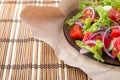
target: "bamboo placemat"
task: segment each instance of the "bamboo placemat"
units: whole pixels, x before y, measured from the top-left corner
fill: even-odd
[[[77,68],[71,67],[65,64],[64,63],[64,62],[57,58],[54,52],[54,51],[49,45],[42,41],[33,38],[30,29],[27,24],[23,23],[20,19],[20,13],[22,9],[28,5],[45,6],[58,6],[58,5],[60,2],[60,0],[53,1],[53,0],[10,0],[1,0],[0,3],[0,80],[90,80],[90,78],[81,70]]]

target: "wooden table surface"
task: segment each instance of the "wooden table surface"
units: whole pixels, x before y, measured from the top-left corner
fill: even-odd
[[[57,1],[51,0],[0,0],[0,80],[31,80],[29,79],[36,80],[91,80],[83,71],[77,68],[69,66],[70,65],[64,64],[64,62],[57,58],[54,52],[54,51],[49,45],[42,41],[34,38],[32,35],[32,33],[28,25],[24,23],[20,20],[20,16],[21,10],[27,6],[27,5],[42,6],[58,6],[58,5],[60,2],[60,0],[55,0]]]

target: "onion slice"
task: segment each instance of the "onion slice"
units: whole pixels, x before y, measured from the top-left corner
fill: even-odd
[[[105,31],[106,30],[100,30],[92,34],[91,35],[89,39],[91,39],[95,37],[95,36],[101,34],[99,35],[103,35]]]
[[[92,40],[88,40],[84,42],[86,43],[84,44],[91,44],[95,45],[96,41]],[[80,50],[81,55],[82,54],[85,54],[91,51],[88,50],[83,48],[81,49]]]
[[[103,35],[102,40],[102,41],[105,45],[105,37],[108,32],[112,29],[114,28],[118,28],[119,30],[120,26],[114,26],[109,28],[108,28]],[[103,48],[106,54],[110,57],[114,59],[116,57],[110,54],[112,53],[109,53],[109,52],[104,45]]]
[[[78,24],[82,29],[84,25],[83,24],[81,21],[76,21],[75,24]]]
[[[80,48],[80,53],[83,54],[85,54],[89,52],[87,49],[82,48],[81,50]]]
[[[84,14],[85,12],[85,11],[89,9],[90,10],[92,11],[92,15],[91,20],[93,23],[95,16],[95,12],[93,8],[94,7],[86,7],[83,11]]]
[[[96,42],[95,40],[88,40],[84,42],[86,43],[84,44],[94,44],[95,46]]]

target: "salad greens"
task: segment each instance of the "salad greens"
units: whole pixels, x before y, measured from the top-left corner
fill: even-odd
[[[84,48],[88,50],[93,53],[94,56],[93,57],[99,61],[104,62],[104,60],[102,58],[102,49],[100,48],[102,48],[104,44],[99,40],[96,41],[96,45],[92,47],[91,47],[87,45],[83,42],[79,40],[76,40],[76,43],[79,47]]]
[[[89,18],[85,20],[84,23],[83,33],[85,34],[87,32],[94,32],[98,30],[98,28],[97,23],[95,23],[91,25],[91,21],[90,18]]]
[[[66,23],[70,26],[71,26],[75,23],[74,22],[78,20],[79,22],[80,19],[78,18],[82,17],[83,13],[82,10],[86,8],[88,6],[92,6],[97,12],[100,17],[98,20],[96,20],[94,24],[90,24],[90,19],[88,19],[82,22],[86,25],[84,25],[84,31],[83,29],[84,34],[87,32],[94,32],[98,30],[99,28],[97,27],[101,26],[103,28],[109,27],[112,21],[110,19],[108,15],[108,11],[104,9],[104,5],[99,5],[101,6],[95,5],[96,4],[87,0],[83,1],[85,2],[81,2],[78,8],[79,12],[74,16],[73,17],[73,18],[66,21]],[[103,3],[105,1],[106,4],[106,1],[110,1],[108,0],[101,0]]]
[[[100,16],[100,20],[96,22],[99,23],[100,23],[101,26],[109,26],[111,21],[110,20],[108,16],[108,14],[106,10],[104,9],[104,5],[110,5],[118,9],[120,9],[120,0],[94,0],[100,2],[97,4],[100,4],[100,6],[97,5],[91,1],[87,0],[85,0],[79,4],[78,8],[79,12],[74,16],[73,17],[73,18],[65,22],[70,26],[74,24],[73,23],[77,20],[79,20],[79,19],[82,15],[83,14],[82,11],[84,9],[88,6],[92,6],[94,9],[95,7],[95,9]]]
[[[79,4],[78,9],[80,11],[81,11],[87,7],[88,6],[92,6],[96,5],[92,2],[87,0],[85,0]]]
[[[77,45],[81,48],[83,48],[93,53],[93,57],[99,61],[104,62],[104,59],[102,57],[103,54],[101,53],[106,53],[109,57],[113,58],[113,59],[117,57],[120,62],[120,48],[119,50],[120,45],[119,41],[120,41],[119,36],[120,38],[120,25],[119,27],[120,21],[120,0],[92,0],[94,1],[86,0],[82,1],[84,2],[80,2],[80,3],[77,10],[78,10],[77,14],[76,14],[70,19],[66,21],[69,27],[68,26],[69,32],[69,36],[74,39],[75,39],[76,45]],[[90,42],[91,40],[95,43],[92,43],[95,45],[91,46],[90,45],[85,43],[85,41],[86,41]],[[116,44],[113,44],[113,41],[115,41]],[[114,50],[113,48],[114,47],[118,50]],[[114,40],[116,37],[118,40]],[[112,26],[113,28],[110,27]],[[110,44],[112,43],[113,45]],[[117,24],[117,28],[116,26]]]
[[[103,6],[98,6],[96,7],[95,8],[95,9],[100,17],[96,22],[97,24],[104,27],[108,26],[109,28],[111,21],[111,20],[108,15],[108,11],[105,10]]]
[[[119,7],[120,3],[120,0],[97,0],[101,3],[99,4],[106,5],[110,5],[116,8],[120,9],[120,5]]]
[[[108,13],[104,8],[103,6],[96,6],[95,9],[100,17],[98,20],[96,20],[92,25],[90,19],[86,19],[84,22],[85,26],[84,24],[84,30],[83,28],[84,34],[87,32],[92,32],[92,33],[97,31],[98,30],[100,29],[98,28],[104,28],[102,29],[109,27],[110,27],[111,22],[112,22],[108,15]]]
[[[120,51],[117,56],[119,61],[120,61]]]
[[[84,0],[83,3],[82,1],[78,7],[78,11],[79,10],[77,14],[74,16],[72,16],[74,17],[66,21],[66,23],[70,26],[72,26],[76,20],[79,20],[80,16],[81,18],[83,14],[82,11],[83,9],[90,5],[95,5],[93,3],[87,0]]]
[[[79,12],[74,16],[73,17],[73,18],[66,21],[66,23],[70,26],[72,26],[76,20],[77,21],[83,14],[80,12]]]

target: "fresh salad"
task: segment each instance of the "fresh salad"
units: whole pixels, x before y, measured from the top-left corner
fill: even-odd
[[[84,1],[80,3],[77,14],[70,19],[65,22],[69,25],[69,36],[74,39],[75,39],[76,45],[78,45],[80,48],[80,53],[84,53],[89,52],[93,54],[93,56],[97,61],[104,62],[104,58],[103,60],[102,55],[106,54],[113,59],[117,58],[120,62],[120,24],[120,0],[96,0],[92,1],[88,0],[84,0]]]

